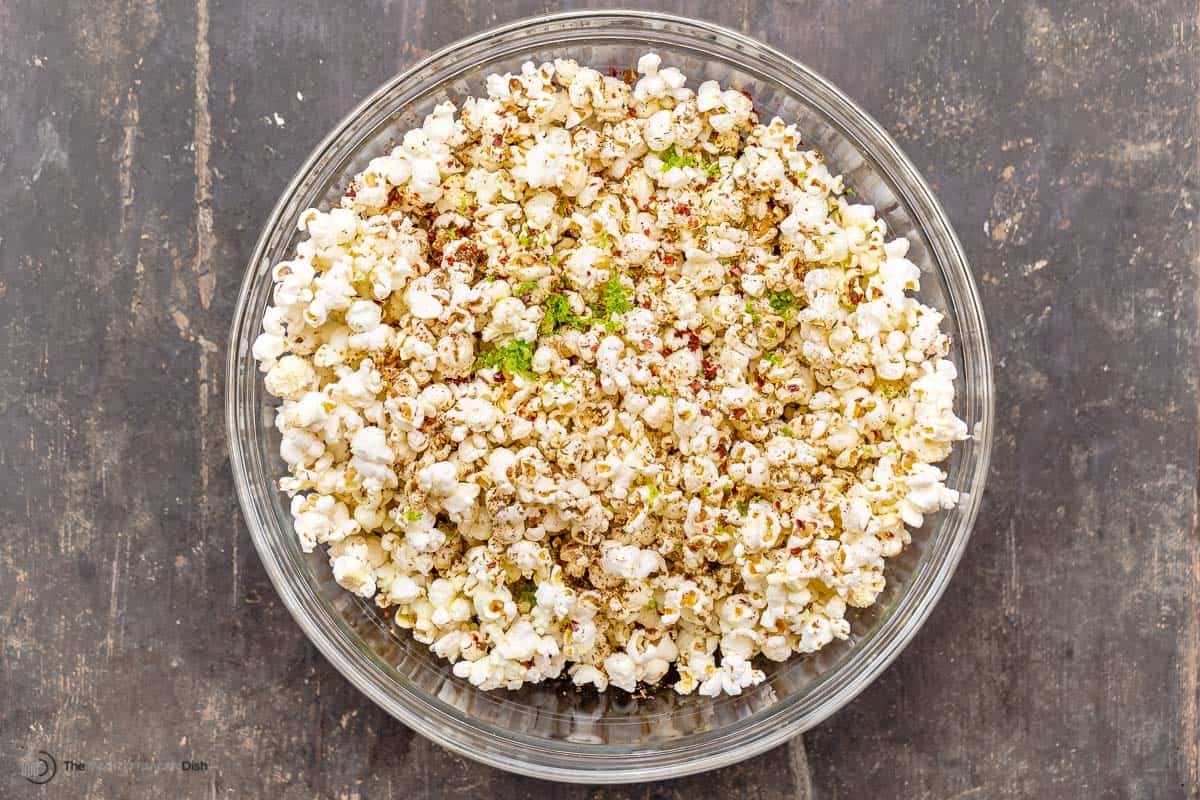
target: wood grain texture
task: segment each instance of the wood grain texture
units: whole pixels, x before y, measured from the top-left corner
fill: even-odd
[[[273,201],[310,148],[360,97],[419,57],[481,27],[565,6],[560,3],[234,0],[0,0],[0,487],[0,602],[4,623],[0,665],[0,797],[538,798],[1200,798],[1200,533],[1197,522],[1200,242],[1196,233],[1200,65],[1199,11],[1194,0],[1011,2],[645,2],[739,28],[810,64],[848,92],[894,134],[942,198],[963,240],[982,290],[996,353],[999,421],[994,468],[982,516],[959,572],[931,620],[892,668],[846,709],[792,744],[735,767],[675,782],[610,789],[554,786],[489,769],[450,755],[394,722],[351,687],[307,643],[278,600],[250,545],[233,493],[221,422],[225,337],[245,259]],[[87,762],[206,760],[209,770],[193,773],[90,769],[35,788],[16,775],[15,760],[36,749]]]

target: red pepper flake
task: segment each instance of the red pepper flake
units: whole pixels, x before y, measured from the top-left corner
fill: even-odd
[[[699,381],[692,381],[689,386],[694,393],[699,393],[702,387]]]
[[[863,289],[861,276],[856,276],[847,284],[847,295],[852,305],[857,305],[865,299]]]
[[[492,141],[492,146],[496,148],[503,146],[503,136],[500,134],[494,134]]]
[[[675,265],[675,260],[673,256],[668,254],[663,256],[662,260],[665,265],[670,266]]]
[[[711,381],[716,377],[718,370],[717,365],[708,358],[704,358],[702,361],[702,367],[703,373],[706,379]]]

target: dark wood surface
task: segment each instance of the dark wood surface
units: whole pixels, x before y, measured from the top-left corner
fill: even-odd
[[[998,420],[994,468],[979,525],[956,578],[931,620],[895,664],[853,704],[786,747],[717,773],[659,784],[616,788],[555,787],[460,760],[408,731],[351,688],[302,636],[270,586],[240,519],[223,442],[223,361],[227,328],[246,257],[270,206],[311,147],[364,93],[430,50],[494,23],[560,7],[557,3],[265,0],[0,0],[0,665],[0,797],[537,798],[1200,798],[1200,541],[1197,530],[1198,87],[1200,54],[1195,0],[1060,2],[731,2],[674,6],[758,36],[827,75],[891,130],[944,200],[970,257],[986,304],[997,362]],[[58,757],[60,775],[39,788],[18,777],[16,762],[41,748]],[[206,761],[205,771],[180,772],[182,759]],[[65,759],[88,763],[86,772],[65,772]]]

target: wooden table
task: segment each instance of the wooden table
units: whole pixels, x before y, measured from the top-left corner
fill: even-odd
[[[272,202],[322,134],[378,83],[432,50],[480,28],[561,6],[528,2],[235,0],[0,0],[0,600],[3,616],[0,735],[6,758],[0,797],[557,798],[1195,798],[1200,796],[1200,556],[1197,522],[1198,87],[1200,52],[1195,1],[1124,2],[689,2],[673,8],[745,31],[808,63],[846,90],[893,133],[943,199],[972,261],[992,327],[999,409],[993,474],[978,527],[954,582],[927,625],[896,663],[849,707],[787,746],[735,767],[678,781],[608,790],[536,783],[456,758],[410,732],[359,695],[309,644],[279,602],[252,548],[235,499],[223,441],[223,361],[231,312],[247,255]],[[55,755],[59,774],[47,787],[20,778],[16,762],[41,749]]]

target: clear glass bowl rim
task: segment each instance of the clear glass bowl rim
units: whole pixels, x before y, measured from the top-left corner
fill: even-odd
[[[979,508],[990,459],[994,410],[991,355],[981,303],[961,246],[939,202],[909,160],[880,125],[823,77],[786,55],[750,37],[715,24],[664,13],[606,9],[542,15],[496,27],[451,44],[389,80],[350,112],[312,152],[273,208],[248,263],[231,328],[227,361],[226,404],[227,442],[238,496],[252,539],[275,588],[303,631],[340,673],[377,704],[412,729],[460,755],[520,774],[551,780],[592,783],[616,783],[670,778],[730,765],[767,750],[816,725],[854,698],[894,660],[921,626],[944,591],[966,545]],[[572,23],[617,35],[645,35],[651,47],[655,30],[667,28],[696,34],[694,49],[729,58],[748,55],[770,66],[772,77],[800,87],[847,139],[869,156],[923,230],[946,284],[948,301],[964,342],[965,379],[973,384],[981,407],[975,432],[976,456],[962,467],[968,471],[966,502],[939,528],[923,561],[894,610],[845,662],[818,678],[804,693],[784,697],[765,710],[721,728],[686,737],[676,746],[630,750],[621,746],[556,744],[484,723],[417,688],[400,685],[386,674],[384,664],[321,604],[311,580],[296,563],[296,547],[289,549],[270,533],[264,493],[276,491],[265,467],[242,439],[256,410],[251,402],[253,382],[260,380],[248,348],[262,321],[254,317],[252,297],[262,280],[254,277],[277,233],[292,217],[291,201],[318,168],[358,144],[364,128],[359,123],[403,86],[414,83],[413,97],[490,55],[494,46],[556,31],[563,38]]]

